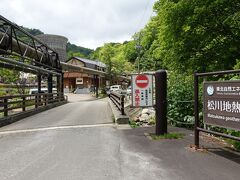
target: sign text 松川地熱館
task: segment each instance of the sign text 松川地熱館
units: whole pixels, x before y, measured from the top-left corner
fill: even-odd
[[[240,81],[218,81],[216,82],[205,82],[204,85],[204,122],[207,124],[214,125],[222,127],[229,128],[237,130],[240,130]]]

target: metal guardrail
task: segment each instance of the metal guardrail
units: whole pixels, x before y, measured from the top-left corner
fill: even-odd
[[[125,115],[124,108],[124,100],[125,96],[117,93],[115,92],[111,92],[109,95],[109,97],[111,100],[116,106],[121,113],[121,115]]]
[[[9,116],[9,113],[16,109],[19,110],[17,113],[27,111],[26,107],[31,107],[36,109],[39,107],[47,106],[54,103],[61,102],[67,100],[67,98],[62,94],[64,93],[39,93],[41,94],[25,95],[20,95],[4,96],[0,97],[0,113],[3,113],[3,117],[5,117]]]

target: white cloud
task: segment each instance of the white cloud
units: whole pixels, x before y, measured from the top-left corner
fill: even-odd
[[[31,28],[37,28],[48,34],[59,34],[67,37],[71,43],[90,48],[95,48],[107,42],[117,42],[127,40],[129,40],[134,33],[140,30],[147,22],[152,12],[152,7],[155,0],[1,0],[0,9],[1,15],[10,20],[18,24]]]

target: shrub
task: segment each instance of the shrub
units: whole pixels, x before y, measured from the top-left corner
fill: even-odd
[[[183,74],[182,75],[170,72],[168,75],[168,116],[170,120],[170,123],[176,126],[181,126],[188,127],[192,125],[194,120],[193,115],[194,111],[193,104],[193,91],[194,93],[193,84],[193,76],[187,76]]]

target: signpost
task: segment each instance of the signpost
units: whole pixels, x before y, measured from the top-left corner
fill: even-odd
[[[204,123],[207,124],[227,128],[234,129],[240,131],[240,81],[216,81],[214,82],[204,82],[203,93],[203,102],[204,104],[203,109]],[[227,71],[208,72],[202,73],[194,73],[194,106],[195,126],[194,131],[195,129],[195,135],[194,143],[196,148],[199,148],[199,132],[203,132],[212,134],[235,140],[240,141],[240,137],[230,135],[212,130],[210,130],[200,126],[199,107],[200,102],[199,99],[199,78],[231,74],[239,74],[240,70],[229,70]]]
[[[133,74],[132,77],[132,106],[135,107],[149,107],[153,106],[153,78],[151,74]]]
[[[156,92],[156,103],[155,107],[156,113],[156,135],[163,135],[167,133],[167,74],[166,70],[160,70],[155,73],[155,84]]]
[[[156,104],[157,105],[153,105],[153,75],[151,74],[133,74],[132,77],[132,107],[152,107],[154,106],[156,111],[156,135],[162,135],[166,133],[167,133],[167,80],[167,72],[164,70],[160,70],[155,73],[155,88]]]
[[[226,81],[222,82],[218,81],[216,82],[205,82],[204,85],[204,122],[207,124],[214,125],[222,127],[229,128],[237,130],[240,130],[240,81]]]

